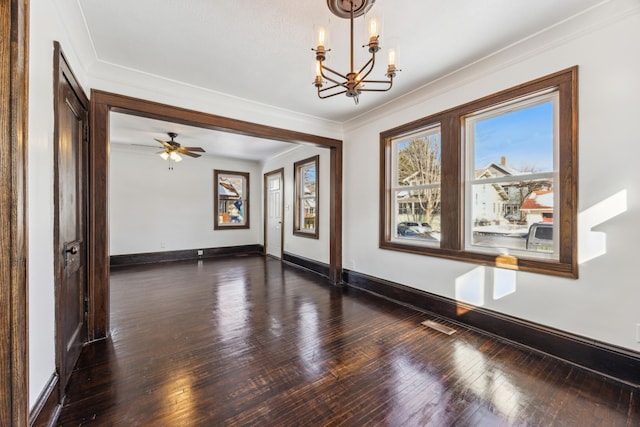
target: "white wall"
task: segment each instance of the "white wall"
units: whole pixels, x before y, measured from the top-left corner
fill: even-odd
[[[211,157],[206,155],[196,159],[183,156],[185,160],[174,165],[174,170],[168,170],[168,163],[156,154],[157,150],[140,148],[119,144],[111,144],[109,179],[109,198],[110,254],[114,255],[257,244],[262,243],[262,205],[262,184],[261,165],[256,162]],[[250,229],[214,230],[213,169],[249,172],[249,198]]]
[[[492,310],[640,352],[640,343],[636,342],[636,325],[640,323],[640,289],[638,285],[637,254],[640,243],[640,169],[638,165],[640,146],[637,118],[640,114],[640,54],[634,43],[640,39],[640,3],[629,0],[614,0],[601,8],[516,47],[463,70],[393,103],[357,122],[348,123],[345,136],[344,223],[344,264],[346,268],[451,298],[456,298],[456,283],[476,276],[466,286],[485,300],[480,305]],[[514,277],[512,293],[494,300],[493,292],[499,282],[500,271],[462,262],[378,249],[378,234],[379,132],[463,103],[578,64],[579,70],[579,228],[580,278],[576,280],[519,272]],[[589,209],[615,195],[618,203],[610,203],[598,210]],[[604,214],[605,218],[591,221],[596,214]]]
[[[63,3],[40,0],[32,0],[30,4],[29,83],[28,189],[29,289],[29,405],[32,406],[55,370],[54,307],[53,222],[53,64],[53,41],[58,40],[77,77],[86,89],[85,65],[79,58],[76,43],[72,44],[66,26],[62,24],[61,18]]]
[[[285,206],[284,215],[284,242],[283,251],[324,263],[329,263],[329,211],[330,196],[329,192],[330,172],[330,150],[325,148],[318,148],[313,146],[301,145],[295,149],[265,162],[262,169],[263,174],[279,169],[284,167],[284,202]],[[298,161],[306,159],[319,154],[319,206],[318,223],[319,239],[312,239],[293,235],[294,205],[294,171],[293,164]]]

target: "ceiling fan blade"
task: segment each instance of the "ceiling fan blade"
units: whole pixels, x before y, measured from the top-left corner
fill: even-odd
[[[201,155],[192,153],[188,151],[180,151],[180,154],[182,154],[195,158],[201,157]]]
[[[205,150],[200,147],[182,147],[183,149],[194,152],[205,152]]]
[[[168,142],[157,139],[154,138],[154,140],[158,142],[162,145],[167,148],[174,148],[174,146]]]
[[[197,150],[200,147],[183,147],[181,146],[177,148],[177,151],[182,154],[194,151],[198,152],[202,152],[204,153],[205,151],[201,149]],[[193,149],[196,148],[196,150]]]

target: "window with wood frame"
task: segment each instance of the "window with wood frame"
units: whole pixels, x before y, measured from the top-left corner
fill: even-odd
[[[294,190],[294,234],[298,236],[313,238],[318,240],[318,210],[319,156],[317,155],[294,163],[294,179],[295,183]]]
[[[249,173],[241,172],[218,170],[214,170],[214,230],[237,229],[245,229],[250,227],[249,220]]]
[[[404,251],[501,267],[577,278],[577,67],[565,70],[381,133],[380,248]]]

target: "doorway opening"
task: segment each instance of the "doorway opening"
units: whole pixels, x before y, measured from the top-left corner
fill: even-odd
[[[91,143],[89,153],[90,177],[90,210],[89,233],[92,237],[89,260],[89,337],[94,340],[106,337],[109,333],[109,226],[107,214],[109,210],[108,189],[109,150],[110,143],[109,126],[110,111],[208,129],[291,143],[311,145],[329,149],[330,168],[331,172],[328,191],[331,195],[329,205],[329,280],[335,284],[341,283],[342,269],[341,255],[342,241],[342,141],[338,140],[219,116],[101,91],[93,90],[91,94]]]

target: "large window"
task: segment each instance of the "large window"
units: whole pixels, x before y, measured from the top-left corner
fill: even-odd
[[[381,214],[380,247],[530,271],[577,277],[576,240],[577,188],[577,67],[569,69],[381,133]]]
[[[392,236],[392,241],[408,241],[418,244],[423,244],[439,246],[440,232],[441,162],[441,153],[440,146],[441,138],[439,125],[435,124],[405,135],[401,135],[391,140],[393,162],[392,167],[393,178],[391,192],[394,205],[393,210],[394,224]]]
[[[245,228],[249,228],[249,173],[240,172],[214,170],[214,229],[219,230]]]
[[[318,170],[319,156],[315,156],[307,159],[295,162],[294,167],[295,192],[294,196],[295,200],[294,215],[294,234],[300,236],[318,239],[318,181],[319,183]]]

